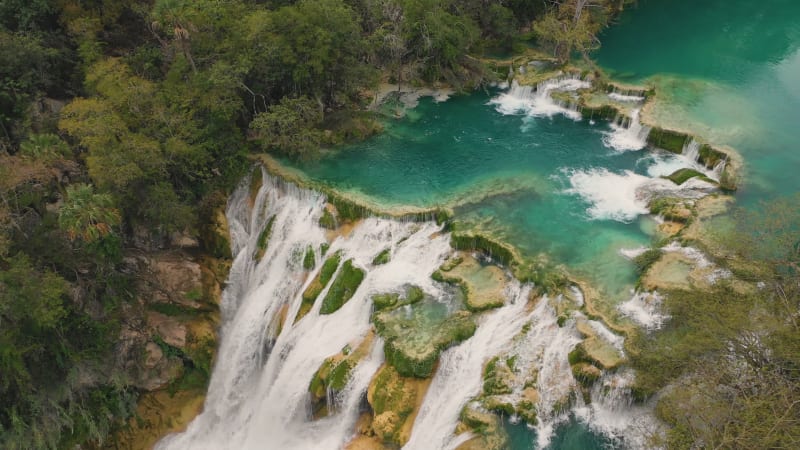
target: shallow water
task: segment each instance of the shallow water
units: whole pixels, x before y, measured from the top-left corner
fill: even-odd
[[[654,84],[659,89],[661,101],[655,111],[659,120],[678,127],[692,129],[713,142],[734,147],[745,157],[747,169],[746,183],[737,197],[745,205],[778,195],[800,191],[800,177],[795,176],[800,164],[800,35],[800,2],[793,0],[773,0],[766,2],[711,0],[700,2],[689,0],[641,0],[639,7],[623,14],[618,25],[611,28],[602,36],[603,46],[595,56],[617,79]]]

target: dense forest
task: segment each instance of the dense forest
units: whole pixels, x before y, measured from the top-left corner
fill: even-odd
[[[483,61],[484,56],[512,54],[534,46],[564,62],[598,47],[597,35],[629,0],[227,0],[89,0],[0,0],[0,415],[0,448],[100,448],[133,414],[142,389],[131,382],[131,364],[118,358],[121,327],[134,320],[138,274],[124,260],[133,251],[168,247],[177,235],[198,238],[202,251],[225,258],[225,250],[204,232],[229,191],[249,168],[248,154],[267,150],[291,158],[318,158],[321,149],[380,132],[379,120],[366,110],[379,83],[440,84],[468,91],[498,78]],[[769,281],[762,291],[744,296],[724,288],[702,303],[688,294],[669,296],[672,321],[664,333],[641,336],[633,364],[641,372],[640,393],[645,397],[670,384],[675,386],[659,405],[659,414],[675,427],[669,443],[680,449],[700,440],[710,446],[750,448],[787,444],[798,428],[800,361],[798,357],[798,246],[790,241],[800,218],[785,216],[776,228],[774,252],[755,255],[744,238],[726,238],[739,244],[734,258],[759,261],[746,275]],[[208,381],[209,353],[179,355],[200,373],[199,384]],[[156,342],[166,351],[176,351],[166,343]],[[752,236],[741,229],[735,236]]]

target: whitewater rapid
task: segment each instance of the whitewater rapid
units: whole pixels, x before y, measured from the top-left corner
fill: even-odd
[[[446,286],[434,281],[430,276],[453,252],[449,243],[450,235],[433,222],[414,223],[373,217],[357,222],[344,236],[318,226],[326,204],[323,195],[262,173],[263,184],[252,198],[249,178],[232,194],[227,208],[234,258],[227,285],[223,293],[220,345],[203,410],[184,432],[167,436],[155,445],[158,450],[219,449],[341,449],[354,438],[357,418],[363,412],[367,388],[384,361],[382,340],[377,336],[352,371],[344,389],[328,398],[328,416],[313,419],[309,386],[313,376],[327,358],[359,345],[371,334],[372,294],[401,291],[412,283],[434,298],[452,298]],[[405,449],[453,449],[471,437],[471,433],[454,434],[463,407],[480,393],[485,363],[502,352],[512,352],[525,370],[536,369],[539,395],[537,435],[541,448],[547,445],[558,424],[578,416],[605,433],[598,415],[578,401],[571,409],[555,408],[567,398],[579,397],[567,356],[581,339],[572,320],[561,326],[547,297],[531,298],[532,286],[512,280],[506,285],[504,306],[479,314],[475,335],[443,352]],[[323,265],[323,245],[330,242],[326,255],[340,253],[342,262],[349,260],[366,274],[350,300],[332,314],[320,314],[321,300],[317,300],[307,314],[297,321],[303,293]],[[269,223],[272,229],[262,258],[258,258],[260,237]],[[598,324],[599,334],[621,348],[620,338]],[[374,256],[388,248],[392,258],[385,264],[373,265]],[[315,254],[315,266],[308,270],[303,267],[304,255],[310,247]],[[330,284],[317,296],[324,299]],[[515,385],[514,392],[518,395],[523,388]]]
[[[371,330],[371,294],[399,289],[413,283],[432,295],[443,295],[441,288],[429,277],[451,251],[447,235],[436,235],[441,228],[432,222],[419,224],[374,218],[363,220],[349,235],[334,239],[326,253],[342,252],[342,262],[350,259],[367,273],[352,298],[332,315],[319,314],[320,301],[300,320],[294,323],[304,290],[319,269],[324,259],[319,249],[326,241],[326,231],[318,225],[324,206],[323,195],[281,181],[263,173],[264,182],[250,211],[249,187],[247,181],[231,196],[227,211],[235,257],[221,306],[223,317],[219,350],[203,411],[183,433],[168,436],[157,444],[157,449],[232,449],[277,448],[286,449],[341,448],[351,439],[360,405],[372,377],[383,362],[382,341],[376,338],[368,355],[356,366],[346,387],[334,401],[335,413],[317,421],[311,419],[308,389],[312,376],[326,358],[340,352],[347,344],[354,348]],[[266,252],[259,262],[254,258],[260,234],[272,216],[274,221]],[[315,250],[316,264],[310,272],[302,268],[303,254],[309,246]],[[385,265],[373,266],[372,259],[386,248],[391,249],[392,259]],[[282,310],[287,314],[281,330],[279,318]],[[327,287],[318,297],[325,297]]]

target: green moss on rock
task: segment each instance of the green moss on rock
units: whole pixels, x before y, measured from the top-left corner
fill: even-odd
[[[331,279],[337,268],[341,259],[341,252],[336,252],[325,260],[319,272],[305,290],[302,295],[302,301],[301,306],[296,316],[295,323],[308,313],[319,295]]]
[[[682,168],[677,170],[668,176],[663,177],[673,182],[677,185],[681,185],[690,179],[696,177],[702,180],[712,184],[716,184],[716,182],[712,180],[702,173],[693,169],[687,168]]]
[[[690,137],[684,133],[671,130],[664,129],[657,127],[653,127],[650,132],[647,138],[647,143],[656,147],[678,154],[682,153],[684,145],[690,140]]]
[[[304,255],[303,262],[303,268],[306,270],[310,270],[314,268],[316,262],[314,250],[312,246],[308,246]]]
[[[372,262],[373,265],[381,265],[385,264],[389,262],[391,257],[391,250],[390,248],[386,248],[377,255],[375,257]]]
[[[273,216],[268,219],[267,223],[264,228],[261,232],[258,237],[256,249],[253,257],[256,261],[260,261],[264,255],[266,251],[272,231],[274,223],[276,216]]]
[[[365,272],[353,265],[352,260],[348,260],[343,265],[337,277],[329,289],[324,299],[320,309],[320,314],[330,314],[336,311],[351,298],[363,280]]]
[[[322,215],[319,220],[319,224],[322,228],[331,229],[337,229],[337,223],[336,219],[332,213],[326,208],[325,208]]]
[[[460,311],[448,317],[426,323],[424,314],[396,314],[392,311],[385,311],[376,315],[375,320],[376,329],[384,339],[384,350],[387,362],[397,369],[401,375],[422,378],[430,376],[441,351],[472,336],[477,328],[471,314],[465,311]]]

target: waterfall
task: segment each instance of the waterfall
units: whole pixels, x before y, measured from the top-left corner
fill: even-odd
[[[652,128],[644,125],[639,121],[640,109],[632,109],[630,118],[624,116],[616,118],[610,125],[612,129],[612,132],[607,132],[603,139],[605,145],[618,151],[628,151],[639,150],[645,147],[647,143],[647,138]]]
[[[727,160],[722,160],[716,163],[712,169],[708,167],[700,161],[700,152],[701,144],[692,138],[684,145],[681,154],[690,165],[694,169],[705,174],[709,178],[718,182],[727,164]]]
[[[559,113],[575,120],[581,120],[581,115],[577,110],[577,103],[562,101],[553,98],[552,93],[557,92],[569,92],[591,87],[590,83],[582,80],[575,74],[546,80],[539,83],[535,86],[521,85],[514,79],[508,91],[490,100],[489,104],[495,105],[497,111],[505,115],[523,114],[533,117],[551,117]]]
[[[342,351],[344,346],[357,346],[371,330],[371,294],[400,289],[411,282],[432,295],[444,295],[429,276],[451,252],[448,235],[437,234],[441,228],[431,222],[419,224],[380,219],[367,219],[355,226],[350,235],[336,238],[326,253],[342,252],[342,262],[352,258],[353,264],[367,273],[351,299],[332,315],[319,314],[320,300],[299,322],[294,320],[302,301],[302,293],[321,267],[323,258],[319,247],[326,241],[326,231],[317,225],[325,204],[321,194],[287,183],[263,173],[264,184],[257,193],[253,209],[249,209],[249,182],[243,183],[231,197],[227,209],[234,259],[221,304],[222,320],[219,349],[203,411],[183,433],[167,436],[156,445],[157,449],[239,449],[262,448],[303,449],[313,448],[334,449],[343,447],[352,435],[361,402],[372,377],[383,361],[382,341],[375,339],[369,352],[353,369],[346,387],[333,400],[335,412],[324,418],[312,421],[308,389],[312,377],[325,359]],[[254,259],[261,231],[271,220],[273,229],[261,261]],[[392,258],[386,265],[372,266],[373,257],[386,248],[391,248]],[[309,246],[314,249],[316,266],[308,272],[303,267],[303,255]],[[282,327],[270,324],[280,323],[281,311],[287,316]],[[325,297],[327,287],[318,297]]]
[[[438,369],[414,423],[412,434],[409,441],[403,448],[409,450],[452,449],[462,442],[465,436],[456,437],[454,433],[461,411],[470,398],[478,394],[482,384],[483,365],[491,357],[500,352],[531,317],[532,313],[525,311],[530,293],[530,287],[512,283],[507,292],[507,305],[484,315],[472,337],[458,345],[445,351],[441,355]]]
[[[628,317],[646,330],[655,330],[660,329],[669,318],[662,310],[663,298],[658,292],[642,292],[634,291],[630,299],[620,304],[618,308],[622,314]]]
[[[699,155],[700,143],[693,139],[691,139],[683,145],[682,154],[688,161],[699,164]]]
[[[623,448],[651,448],[650,438],[661,432],[659,424],[652,416],[650,407],[634,405],[631,390],[635,375],[629,370],[622,371],[606,373],[591,388],[591,403],[575,408],[574,413],[579,420],[585,423],[594,431],[615,440]]]

